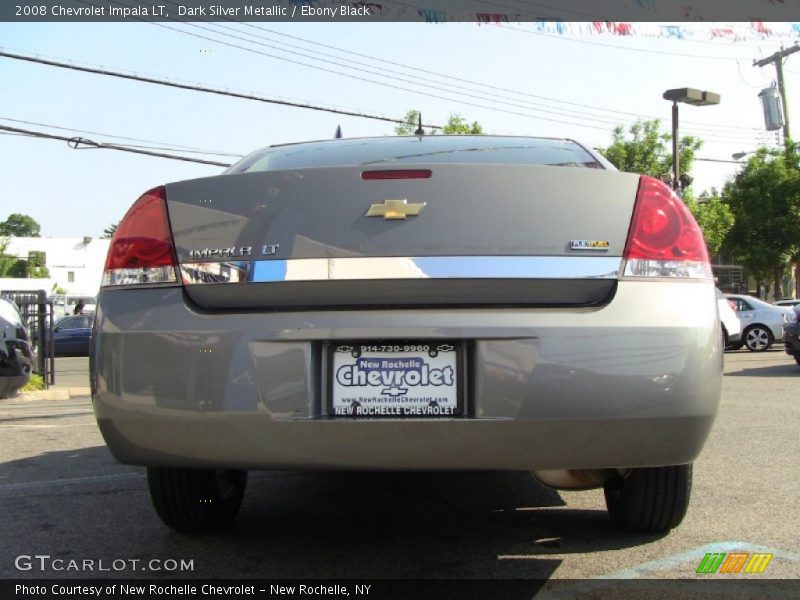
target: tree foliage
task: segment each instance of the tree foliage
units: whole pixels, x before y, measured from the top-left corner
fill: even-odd
[[[703,233],[710,255],[719,254],[725,242],[728,234],[734,223],[734,214],[730,207],[723,201],[715,189],[711,194],[702,194],[700,203],[688,194],[684,197],[690,210],[697,221]]]
[[[116,231],[118,227],[119,223],[113,223],[103,230],[102,239],[111,239]]]
[[[672,171],[671,135],[659,132],[660,120],[639,120],[628,128],[627,135],[623,126],[614,127],[612,137],[612,145],[599,151],[621,171],[643,174],[658,178]],[[686,174],[690,173],[696,151],[702,146],[703,142],[692,136],[683,136],[679,141],[680,172]]]
[[[0,238],[0,277],[18,277],[17,272],[17,263],[20,261],[14,256],[7,254],[8,244],[9,246],[9,240],[5,238]]]
[[[447,122],[441,130],[441,134],[467,134],[478,135],[484,133],[483,127],[476,121],[470,123],[459,114],[455,113],[451,113]],[[404,117],[404,123],[395,127],[394,131],[397,136],[406,136],[415,135],[419,125],[419,118],[420,112],[417,110],[409,110]],[[425,132],[429,134],[435,134],[440,131],[435,129]]]
[[[0,223],[0,236],[29,237],[40,237],[40,225],[30,216],[18,213],[13,213],[6,220]]]
[[[0,277],[13,278],[45,278],[49,277],[49,270],[45,267],[46,257],[44,252],[34,251],[30,252],[27,260],[18,257],[7,253],[7,251],[10,241],[8,238],[0,238]]]
[[[445,134],[450,134],[479,135],[484,133],[482,126],[476,121],[474,121],[470,124],[458,114],[453,114],[451,113],[446,124],[443,126],[442,133]]]
[[[759,150],[733,179],[726,184],[722,196],[733,212],[735,221],[728,238],[729,246],[741,264],[750,270],[753,275],[761,281],[773,280],[775,298],[783,297],[781,281],[791,260],[800,254],[800,170],[795,146],[790,143],[785,151]]]

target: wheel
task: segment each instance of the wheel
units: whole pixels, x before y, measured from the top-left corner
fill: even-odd
[[[745,330],[743,334],[744,343],[749,351],[760,352],[768,350],[772,345],[774,338],[769,328],[762,325],[752,325]]]
[[[248,471],[148,467],[148,482],[152,502],[158,515],[167,526],[182,532],[200,532],[218,530],[232,523],[239,511],[244,494]]]
[[[727,348],[729,343],[728,340],[728,333],[724,325],[721,326],[722,334],[721,332],[722,340],[722,347],[723,351]]]
[[[799,367],[800,365],[800,355],[795,355],[794,357],[796,362]]]
[[[692,464],[685,465],[632,469],[627,477],[614,477],[604,484],[605,499],[610,518],[616,527],[622,530],[632,532],[665,532],[677,526],[683,520],[690,501],[692,477]]]

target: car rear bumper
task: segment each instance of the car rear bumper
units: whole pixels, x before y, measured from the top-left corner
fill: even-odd
[[[789,323],[784,326],[783,335],[783,340],[785,344],[785,350],[787,354],[795,356],[795,355],[800,356],[800,324],[796,323]]]
[[[5,351],[0,353],[0,397],[8,396],[14,393],[24,386],[29,381],[33,368],[33,360],[26,342],[21,342],[17,341],[13,344],[25,344],[25,351],[9,343],[6,344]]]
[[[631,467],[689,463],[699,454],[716,414],[721,384],[722,354],[713,285],[703,282],[689,283],[621,281],[611,302],[604,307],[564,309],[457,309],[208,313],[188,305],[180,288],[103,291],[100,295],[91,357],[93,402],[100,428],[113,454],[122,462],[145,465],[256,468],[440,469],[537,469]],[[466,417],[430,419],[355,419],[328,416],[323,408],[326,383],[321,375],[327,344],[334,340],[463,340],[467,348]],[[654,324],[652,314],[663,315]]]

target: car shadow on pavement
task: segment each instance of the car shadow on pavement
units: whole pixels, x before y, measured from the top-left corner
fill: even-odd
[[[753,367],[742,369],[738,371],[725,372],[725,376],[742,377],[788,377],[797,378],[800,374],[800,369],[793,359],[787,356],[787,360],[786,364],[774,365],[759,367]]]
[[[214,534],[190,535],[170,531],[158,519],[150,503],[144,469],[118,465],[103,446],[43,454],[0,464],[0,496],[5,507],[0,520],[7,542],[0,552],[0,577],[112,577],[305,578],[550,578],[563,560],[558,555],[619,549],[650,543],[661,536],[621,534],[613,529],[605,510],[567,508],[560,494],[539,484],[526,472],[435,473],[431,472],[252,472],[239,518],[230,529]],[[19,573],[13,567],[13,557],[34,551],[64,558],[192,558],[194,567],[191,572],[45,573]],[[602,491],[594,490],[595,497],[602,506]]]

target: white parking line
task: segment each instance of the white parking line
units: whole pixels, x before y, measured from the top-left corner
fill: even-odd
[[[777,558],[794,562],[800,561],[800,554],[785,550],[758,545],[740,541],[727,541],[703,545],[683,552],[640,564],[633,567],[598,576],[593,579],[588,579],[553,590],[545,590],[536,596],[536,600],[563,600],[582,597],[589,592],[596,592],[614,586],[614,580],[626,580],[642,578],[657,578],[656,573],[687,564],[691,569],[688,573],[693,573],[698,563],[706,554],[711,553],[741,551],[752,553],[771,553]]]

